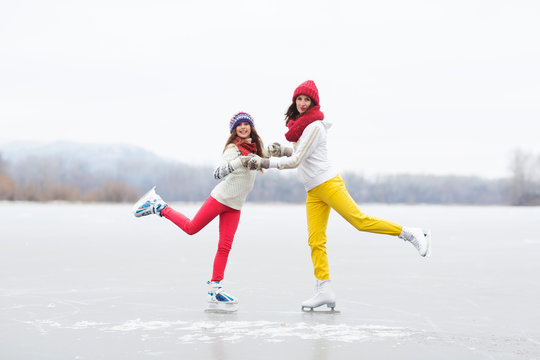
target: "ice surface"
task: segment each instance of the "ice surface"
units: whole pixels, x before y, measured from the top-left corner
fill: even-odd
[[[357,359],[361,358],[468,359],[540,359],[540,208],[376,205],[360,205],[366,213],[411,226],[429,226],[433,232],[433,257],[422,259],[411,246],[394,237],[359,232],[333,212],[328,225],[328,249],[333,286],[337,296],[337,314],[302,313],[300,303],[312,295],[314,281],[306,238],[305,206],[246,204],[228,264],[224,285],[228,291],[240,299],[240,310],[232,314],[205,313],[206,282],[210,275],[217,242],[217,220],[194,236],[187,236],[166,220],[155,216],[136,219],[130,214],[131,205],[40,204],[0,202],[0,359],[274,359]],[[171,204],[191,217],[200,204]]]

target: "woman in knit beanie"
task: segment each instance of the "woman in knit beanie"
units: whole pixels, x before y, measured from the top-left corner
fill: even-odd
[[[237,310],[238,299],[224,291],[221,283],[223,279],[228,257],[239,222],[241,209],[248,194],[252,189],[255,181],[256,173],[246,168],[248,160],[255,155],[263,155],[263,143],[255,129],[253,118],[248,113],[239,112],[230,119],[229,125],[230,135],[227,140],[219,163],[214,172],[214,179],[225,179],[216,186],[196,214],[191,220],[184,215],[167,204],[155,191],[155,186],[134,205],[133,212],[136,217],[140,217],[152,214],[156,214],[171,221],[189,235],[196,234],[217,216],[220,218],[218,247],[213,266],[213,274],[211,280],[207,282],[208,290],[208,309],[219,311],[233,311]]]
[[[313,297],[302,303],[302,308],[311,310],[324,304],[333,309],[336,302],[334,293],[331,287],[326,245],[326,230],[330,211],[332,208],[356,228],[361,231],[397,236],[415,246],[421,256],[429,256],[431,248],[431,233],[418,228],[408,228],[389,221],[364,214],[349,194],[341,177],[327,159],[327,133],[331,125],[324,117],[320,107],[319,93],[314,81],[308,80],[297,87],[293,93],[292,102],[285,114],[288,129],[285,135],[286,139],[294,144],[294,150],[276,143],[268,146],[268,153],[273,157],[266,159],[255,156],[248,163],[248,168],[253,169],[269,168],[286,169],[297,168],[297,172],[307,191],[306,208],[308,227],[308,238],[316,281],[316,291]]]

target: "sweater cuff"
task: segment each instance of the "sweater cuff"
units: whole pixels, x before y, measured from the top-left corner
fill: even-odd
[[[270,157],[269,160],[269,168],[276,168],[278,167],[279,159],[279,158],[274,157]]]

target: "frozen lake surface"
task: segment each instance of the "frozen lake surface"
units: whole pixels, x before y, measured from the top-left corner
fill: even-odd
[[[130,214],[130,205],[37,204],[0,202],[0,359],[276,359],[480,359],[539,359],[540,351],[540,208],[381,205],[361,204],[366,213],[411,226],[426,226],[433,230],[433,257],[422,259],[411,246],[394,237],[359,232],[333,212],[328,225],[328,248],[331,273],[339,314],[317,314],[300,312],[300,303],[312,295],[314,283],[306,233],[305,206],[246,204],[230,256],[224,284],[229,291],[240,298],[240,310],[233,314],[205,313],[206,289],[217,244],[217,220],[194,236],[188,236],[166,220],[153,216],[137,219]],[[172,206],[192,217],[200,204],[178,204]]]

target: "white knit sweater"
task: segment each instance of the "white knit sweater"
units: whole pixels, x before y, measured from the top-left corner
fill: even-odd
[[[243,167],[240,159],[241,153],[235,144],[229,144],[223,153],[221,160],[213,172],[216,179],[221,179],[225,178],[225,180],[219,183],[212,191],[210,195],[219,202],[234,209],[240,210],[244,203],[248,194],[252,190],[256,176],[257,171],[251,171]]]

